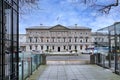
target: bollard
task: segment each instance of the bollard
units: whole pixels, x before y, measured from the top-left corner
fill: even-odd
[[[46,65],[46,55],[45,54],[41,54],[41,63],[42,65]]]
[[[95,56],[96,55],[92,54],[90,56],[90,64],[95,64]]]
[[[96,54],[98,55],[97,59],[98,57],[98,64],[102,63],[101,62],[101,54],[100,53]]]

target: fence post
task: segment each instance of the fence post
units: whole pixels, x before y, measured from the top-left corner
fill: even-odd
[[[22,80],[24,80],[24,60],[22,60]]]
[[[28,66],[28,76],[30,76],[31,72],[30,73],[30,68],[31,64],[30,66],[31,57],[29,57],[27,58]]]
[[[96,55],[92,54],[90,56],[90,64],[95,64],[95,56]]]
[[[31,76],[32,74],[32,56],[31,58]]]
[[[41,54],[41,60],[42,58],[41,63],[42,65],[46,65],[46,55],[45,54]]]

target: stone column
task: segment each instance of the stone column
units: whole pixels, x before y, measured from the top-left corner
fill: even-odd
[[[61,51],[64,51],[64,48],[62,44],[61,49]]]
[[[33,36],[32,39],[32,43],[36,42],[35,41]]]
[[[35,45],[32,45],[32,50],[35,50]]]
[[[86,46],[84,44],[83,47],[82,51],[85,51]]]
[[[77,46],[77,52],[81,51],[80,50],[80,49],[79,45],[75,45]]]
[[[71,48],[71,50],[74,50],[74,45],[72,45]]]
[[[43,45],[43,49],[44,51],[47,50],[47,46],[45,45]]]
[[[38,50],[42,51],[41,50],[41,47],[42,46],[38,45]]]
[[[30,51],[30,49],[29,45],[26,45],[26,51]]]

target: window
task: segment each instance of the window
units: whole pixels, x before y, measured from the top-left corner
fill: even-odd
[[[60,42],[60,37],[58,37],[58,42]]]
[[[101,40],[100,36],[99,38],[99,42]]]
[[[80,45],[80,50],[82,50],[82,45]]]
[[[48,38],[47,41],[48,42],[49,42]]]
[[[32,37],[29,37],[30,42],[32,42]]]
[[[69,50],[71,50],[71,46],[69,46]]]
[[[47,42],[49,42],[49,37],[45,38],[47,39]]]
[[[66,46],[64,46],[64,51],[66,48]]]
[[[88,45],[86,45],[86,50],[88,47]]]
[[[69,42],[71,42],[71,37],[69,37]]]
[[[75,44],[75,49],[76,51],[77,47]]]
[[[102,42],[104,42],[104,38],[102,38]]]
[[[63,38],[64,40],[63,42],[65,42],[65,38],[66,37]]]
[[[86,42],[88,42],[88,39],[86,37]]]
[[[54,46],[52,46],[53,51],[54,50]]]
[[[41,37],[41,42],[43,42],[43,37]]]
[[[77,42],[77,37],[75,37],[75,42]]]
[[[95,39],[96,42],[97,40],[97,38],[93,38]]]
[[[43,50],[43,46],[41,46],[41,50]]]
[[[54,42],[54,37],[52,37],[52,42]]]
[[[86,42],[88,42],[88,37],[86,37]]]
[[[47,51],[49,48],[49,46],[47,46]]]
[[[35,37],[35,42],[37,42],[38,37]]]
[[[82,40],[79,41],[82,42]]]
[[[32,50],[32,45],[30,45],[30,50]]]

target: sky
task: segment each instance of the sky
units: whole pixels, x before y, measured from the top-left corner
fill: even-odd
[[[119,11],[119,7],[115,7],[117,8],[111,10],[109,14],[102,14],[99,12],[94,8],[89,7],[89,6],[82,3],[80,2],[83,0],[40,0],[37,6],[31,6],[34,7],[29,9],[25,6],[23,7],[23,14],[20,14],[19,22],[19,26],[20,34],[24,34],[26,33],[25,28],[36,26],[40,26],[42,24],[44,26],[54,26],[58,24],[60,24],[69,28],[68,26],[75,26],[76,23],[77,25],[78,26],[82,26],[91,28],[94,33],[97,29],[98,29],[109,26],[113,24],[115,23],[113,22],[119,22],[120,20],[120,16],[118,15]],[[98,2],[103,4],[109,2],[109,0],[106,0],[108,2]],[[24,12],[25,10],[26,12],[25,14]]]

